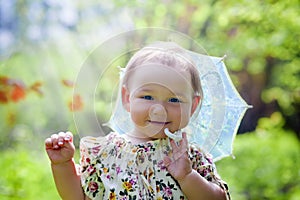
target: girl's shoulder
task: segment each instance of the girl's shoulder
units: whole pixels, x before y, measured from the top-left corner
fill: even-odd
[[[91,136],[83,137],[80,141],[80,151],[81,159],[87,159],[91,161],[95,161],[96,162],[98,158],[104,155],[107,156],[114,154],[112,152],[121,151],[123,144],[124,146],[124,141],[123,137],[116,133],[112,132],[108,134],[108,135],[100,137],[89,137]]]

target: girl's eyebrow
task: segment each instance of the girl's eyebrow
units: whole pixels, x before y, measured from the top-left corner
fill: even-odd
[[[174,96],[178,97],[182,97],[183,98],[187,96],[187,94],[185,93],[175,93]]]
[[[150,89],[142,88],[143,89],[140,88],[136,90],[138,91],[136,92],[143,92],[147,93],[148,92],[152,92],[154,90]]]

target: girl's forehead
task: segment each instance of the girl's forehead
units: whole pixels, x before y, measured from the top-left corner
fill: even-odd
[[[128,84],[129,88],[135,88],[135,89],[139,88],[143,85],[147,85],[151,84],[160,85],[166,88],[169,88],[171,91],[186,90],[187,92],[192,91],[191,81],[191,77],[190,73],[186,70],[183,70],[177,67],[174,67],[156,64],[148,64],[146,65],[142,65],[137,67],[130,72],[130,76],[128,80]]]
[[[138,66],[137,67],[133,69],[131,73],[134,74],[151,78],[159,77],[160,74],[169,74],[174,76],[178,78],[182,78],[187,79],[185,78],[190,77],[189,71],[179,66],[170,66],[161,64],[151,63],[149,64],[145,64]],[[151,75],[156,75],[154,76],[149,76]]]

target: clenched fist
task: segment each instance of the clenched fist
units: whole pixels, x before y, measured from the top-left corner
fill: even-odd
[[[59,132],[58,134],[54,134],[50,137],[45,140],[45,145],[46,151],[50,160],[52,164],[62,164],[69,161],[73,158],[75,151],[75,147],[73,143],[73,136],[71,132]]]

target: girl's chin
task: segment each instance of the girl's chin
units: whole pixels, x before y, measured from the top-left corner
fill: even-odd
[[[167,138],[166,134],[164,133],[161,133],[154,135],[150,138],[155,139],[160,139]]]
[[[164,128],[162,129],[160,129],[156,131],[145,131],[147,130],[137,133],[137,131],[134,135],[137,137],[141,137],[139,138],[144,139],[142,138],[152,140],[165,138],[167,137],[165,133],[164,132]]]

